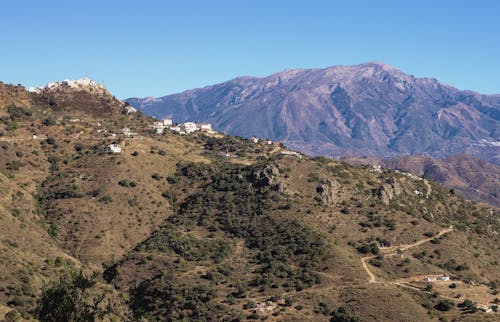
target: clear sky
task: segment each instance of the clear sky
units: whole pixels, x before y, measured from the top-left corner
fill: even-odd
[[[128,1],[100,0],[73,1],[45,0],[2,1],[0,9],[0,81],[31,86],[57,80],[79,78],[87,72],[92,79],[103,83],[119,98],[158,96],[221,82],[243,75],[265,76],[288,68],[318,68],[336,65],[349,65],[372,61],[382,61],[416,76],[435,77],[444,82],[462,89],[470,89],[485,93],[500,93],[500,1],[476,0],[472,1],[452,0],[385,1],[367,0],[306,0],[302,1],[286,0],[176,0],[153,1],[145,0]]]

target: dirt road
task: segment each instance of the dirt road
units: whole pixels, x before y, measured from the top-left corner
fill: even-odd
[[[447,233],[453,231],[453,227],[451,226],[442,230],[436,235],[432,237],[426,238],[418,241],[411,244],[405,244],[391,247],[383,250],[382,253],[385,257],[398,255],[398,251],[402,251],[407,250],[411,248],[416,247],[427,242],[429,242],[435,238],[438,238]],[[362,257],[361,259],[362,265],[365,270],[369,276],[368,283],[373,283],[377,282],[376,276],[374,274],[370,269],[367,261],[371,259],[377,257],[373,255],[372,256]]]

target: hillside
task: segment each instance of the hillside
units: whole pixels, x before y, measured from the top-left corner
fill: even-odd
[[[381,63],[369,63],[355,66],[338,66],[322,69],[294,69],[261,78],[253,77],[240,77],[224,83],[157,98],[132,98],[127,100],[131,105],[136,106],[146,114],[159,117],[170,116],[177,121],[193,120],[213,123],[216,130],[233,135],[267,137],[309,155],[340,156],[367,156],[392,157],[404,154],[425,154],[433,157],[442,158],[457,154],[468,154],[499,164],[499,139],[500,101],[498,95],[483,95],[469,91],[462,91],[430,78],[418,78]]]
[[[496,206],[500,206],[500,166],[488,162],[484,160],[465,155],[456,155],[443,159],[439,159],[418,155],[412,156],[407,155],[398,157],[386,159],[372,157],[361,158],[349,157],[340,158],[346,162],[358,165],[381,165],[392,169],[404,171],[431,179],[455,191],[469,200],[484,201]]]
[[[21,87],[5,86],[0,110],[0,266],[4,274],[0,281],[0,315],[12,320],[17,316],[45,321],[64,320],[234,321],[264,319],[271,321],[427,321],[447,320],[468,321],[495,321],[499,313],[481,311],[481,304],[491,308],[498,302],[496,286],[500,281],[498,235],[500,229],[498,209],[471,203],[433,182],[383,168],[376,172],[369,166],[355,166],[335,160],[289,153],[279,144],[254,143],[240,138],[218,134],[195,133],[183,135],[168,131],[159,136],[150,126],[154,120],[139,113],[131,112],[127,105],[107,93],[74,89],[28,93]],[[452,278],[448,280],[423,280],[431,275]],[[119,153],[111,153],[110,144],[121,148]]]

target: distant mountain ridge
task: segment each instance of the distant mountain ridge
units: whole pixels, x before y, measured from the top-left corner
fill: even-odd
[[[481,95],[471,91],[463,91],[442,83],[432,78],[416,78],[384,63],[368,63],[355,66],[338,66],[322,69],[291,69],[262,78],[245,76],[215,85],[157,98],[131,98],[127,101],[147,114],[159,117],[170,116],[180,122],[188,120],[211,122],[217,130],[234,135],[249,137],[254,135],[280,141],[292,148],[311,155],[337,156],[342,155],[392,157],[404,154],[424,154],[440,158],[458,154],[470,154],[500,165],[500,95]]]

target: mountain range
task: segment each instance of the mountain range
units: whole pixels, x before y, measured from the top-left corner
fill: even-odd
[[[178,122],[192,120],[212,123],[217,130],[233,135],[245,137],[266,137],[309,155],[340,156],[364,156],[393,157],[406,154],[422,154],[433,157],[442,158],[457,154],[468,154],[500,165],[500,95],[485,95],[452,87],[432,78],[418,78],[383,63],[367,63],[355,66],[337,66],[321,69],[291,69],[265,77],[239,77],[224,83],[157,98],[131,98],[126,101],[149,115],[160,117],[171,117]]]

